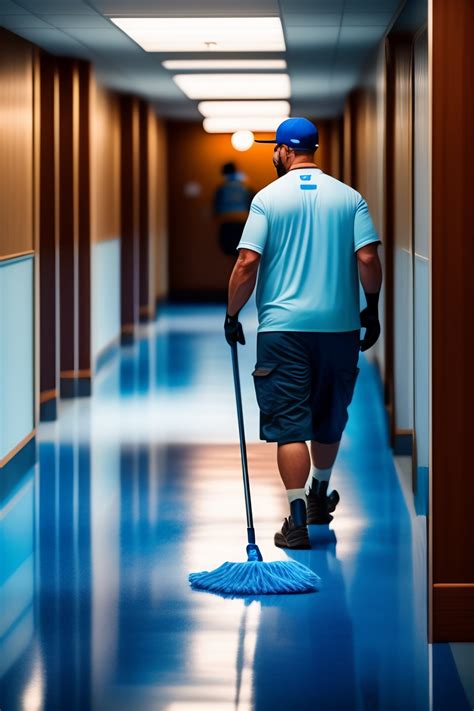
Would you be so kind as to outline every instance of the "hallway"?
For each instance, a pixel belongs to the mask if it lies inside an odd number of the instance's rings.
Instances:
[[[303,596],[273,596],[252,601],[227,600],[188,589],[188,572],[213,568],[225,560],[244,560],[245,522],[229,353],[221,334],[222,306],[162,306],[157,320],[142,326],[135,344],[124,347],[98,371],[92,398],[61,401],[58,420],[38,426],[39,462],[11,488],[3,505],[2,540],[11,542],[4,550],[3,674],[2,710],[24,709],[174,711],[238,711],[437,710],[463,711],[469,708],[448,644],[427,645],[426,518],[409,510],[387,441],[381,386],[375,366],[360,356],[361,372],[332,482],[342,495],[334,522],[328,527],[310,527],[314,550],[291,553],[322,576],[321,591]],[[254,362],[256,318],[252,303],[242,313],[248,346],[239,349],[257,536],[266,561],[286,556],[273,546],[273,534],[286,512],[286,498],[274,465],[274,446],[258,442],[258,416],[250,374]]]

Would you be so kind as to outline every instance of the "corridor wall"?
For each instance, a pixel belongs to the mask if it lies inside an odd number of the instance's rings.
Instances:
[[[0,404],[0,467],[6,466],[17,452],[35,436],[34,310],[35,256],[35,179],[33,153],[35,124],[34,119],[34,65],[36,54],[32,45],[5,31],[0,29],[0,113],[2,130],[0,136]]]
[[[166,127],[164,121],[157,116],[151,105],[141,101],[139,111],[140,136],[139,140],[140,164],[139,244],[140,282],[140,321],[148,320],[154,317],[156,302],[162,300],[167,295],[168,271],[167,242],[167,183],[166,164],[167,160]]]
[[[108,350],[116,344],[120,335],[120,305],[121,293],[120,270],[120,112],[119,99],[117,95],[99,86],[94,79],[93,85],[91,151],[92,169],[91,173],[92,227],[91,265],[92,275],[92,348],[93,360],[95,364],[105,358]]]
[[[165,122],[154,113],[149,112],[149,151],[150,159],[149,163],[150,199],[149,207],[150,213],[150,228],[151,242],[153,250],[150,262],[154,270],[154,292],[155,303],[162,301],[168,295],[168,274],[169,270],[168,259],[168,187],[167,164],[167,130]]]
[[[385,243],[385,153],[386,69],[385,46],[382,42],[359,87],[348,96],[344,111],[344,181],[359,191],[367,202],[383,247]],[[387,325],[385,317],[385,283],[382,289],[380,301],[380,316],[382,332],[380,339],[368,355],[376,360],[383,380],[386,380],[386,329]],[[389,252],[382,247],[379,252],[382,263]],[[362,306],[365,298],[361,294]]]
[[[393,256],[393,297],[390,319],[393,324],[393,364],[390,406],[392,443],[396,453],[411,454],[413,435],[413,391],[414,375],[413,342],[414,323],[413,310],[413,150],[413,34],[390,33],[387,42],[387,59],[391,82],[390,106],[387,112],[387,129],[388,133],[387,190],[390,206],[387,215],[387,229],[390,233]]]
[[[427,178],[430,174],[430,157],[429,134],[430,117],[429,96],[428,32],[425,28],[415,36],[413,51],[413,95],[414,99],[413,114],[414,118],[413,127],[413,291],[414,305],[413,309],[415,328],[413,333],[414,383],[413,399],[414,403],[413,431],[414,449],[414,468],[417,511],[426,513],[428,506],[428,482],[430,458],[431,365],[430,360],[431,338],[431,284],[430,271],[431,267],[430,212],[430,186]]]
[[[118,342],[122,331],[121,309],[124,303],[123,265],[123,205],[133,205],[133,219],[140,225],[141,259],[125,287],[142,298],[146,318],[154,317],[156,297],[165,298],[167,291],[166,267],[167,241],[166,202],[166,130],[154,107],[136,97],[124,97],[97,85],[92,65],[79,59],[52,56],[12,33],[0,29],[0,104],[2,132],[0,139],[0,468],[22,461],[21,453],[35,453],[34,440],[36,421],[56,419],[58,398],[90,395],[94,373]],[[136,166],[137,181],[130,194],[123,186],[124,104],[127,100],[140,108],[143,118],[130,158]],[[141,162],[141,194],[138,171]]]
[[[428,30],[429,101],[431,120],[429,142],[431,195],[429,206],[431,241],[430,265],[431,285],[431,337],[432,429],[430,487],[431,637],[433,641],[474,642],[474,528],[472,524],[472,503],[474,499],[474,480],[472,474],[472,441],[471,428],[474,391],[472,308],[474,301],[474,283],[472,272],[474,261],[474,242],[471,236],[474,214],[471,177],[474,154],[473,128],[474,100],[470,68],[474,63],[474,46],[471,35],[474,24],[474,5],[471,0],[431,0]]]

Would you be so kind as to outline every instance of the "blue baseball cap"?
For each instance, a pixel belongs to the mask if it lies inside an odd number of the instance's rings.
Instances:
[[[268,143],[283,144],[298,150],[305,150],[313,152],[318,146],[319,137],[317,128],[312,122],[305,118],[294,117],[287,119],[280,124],[277,129],[275,139],[269,140],[256,140],[257,143]]]

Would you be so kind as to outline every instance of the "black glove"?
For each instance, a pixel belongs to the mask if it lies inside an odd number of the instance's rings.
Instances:
[[[360,342],[360,350],[365,351],[375,344],[379,337],[381,331],[378,313],[379,292],[375,293],[366,293],[367,306],[360,314],[361,327],[366,327],[366,332],[364,338]]]
[[[238,319],[238,311],[236,315],[230,316],[227,312],[224,324],[225,337],[229,345],[232,345],[237,342],[245,346],[245,339],[242,326]]]

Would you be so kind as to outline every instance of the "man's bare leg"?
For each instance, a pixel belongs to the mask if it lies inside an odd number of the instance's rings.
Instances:
[[[307,480],[311,462],[308,448],[306,442],[295,442],[278,445],[277,460],[281,477],[286,489],[290,509],[291,519],[284,522],[281,532],[275,533],[275,546],[287,548],[310,548],[310,543],[307,526],[305,484]]]
[[[296,442],[292,443],[278,445],[277,460],[280,473],[283,482],[287,490],[299,489],[304,488],[307,480],[310,468],[310,456],[306,442]]]
[[[323,470],[333,467],[338,452],[340,441],[329,444],[325,444],[315,441],[311,441],[311,455],[312,463],[315,468]]]

